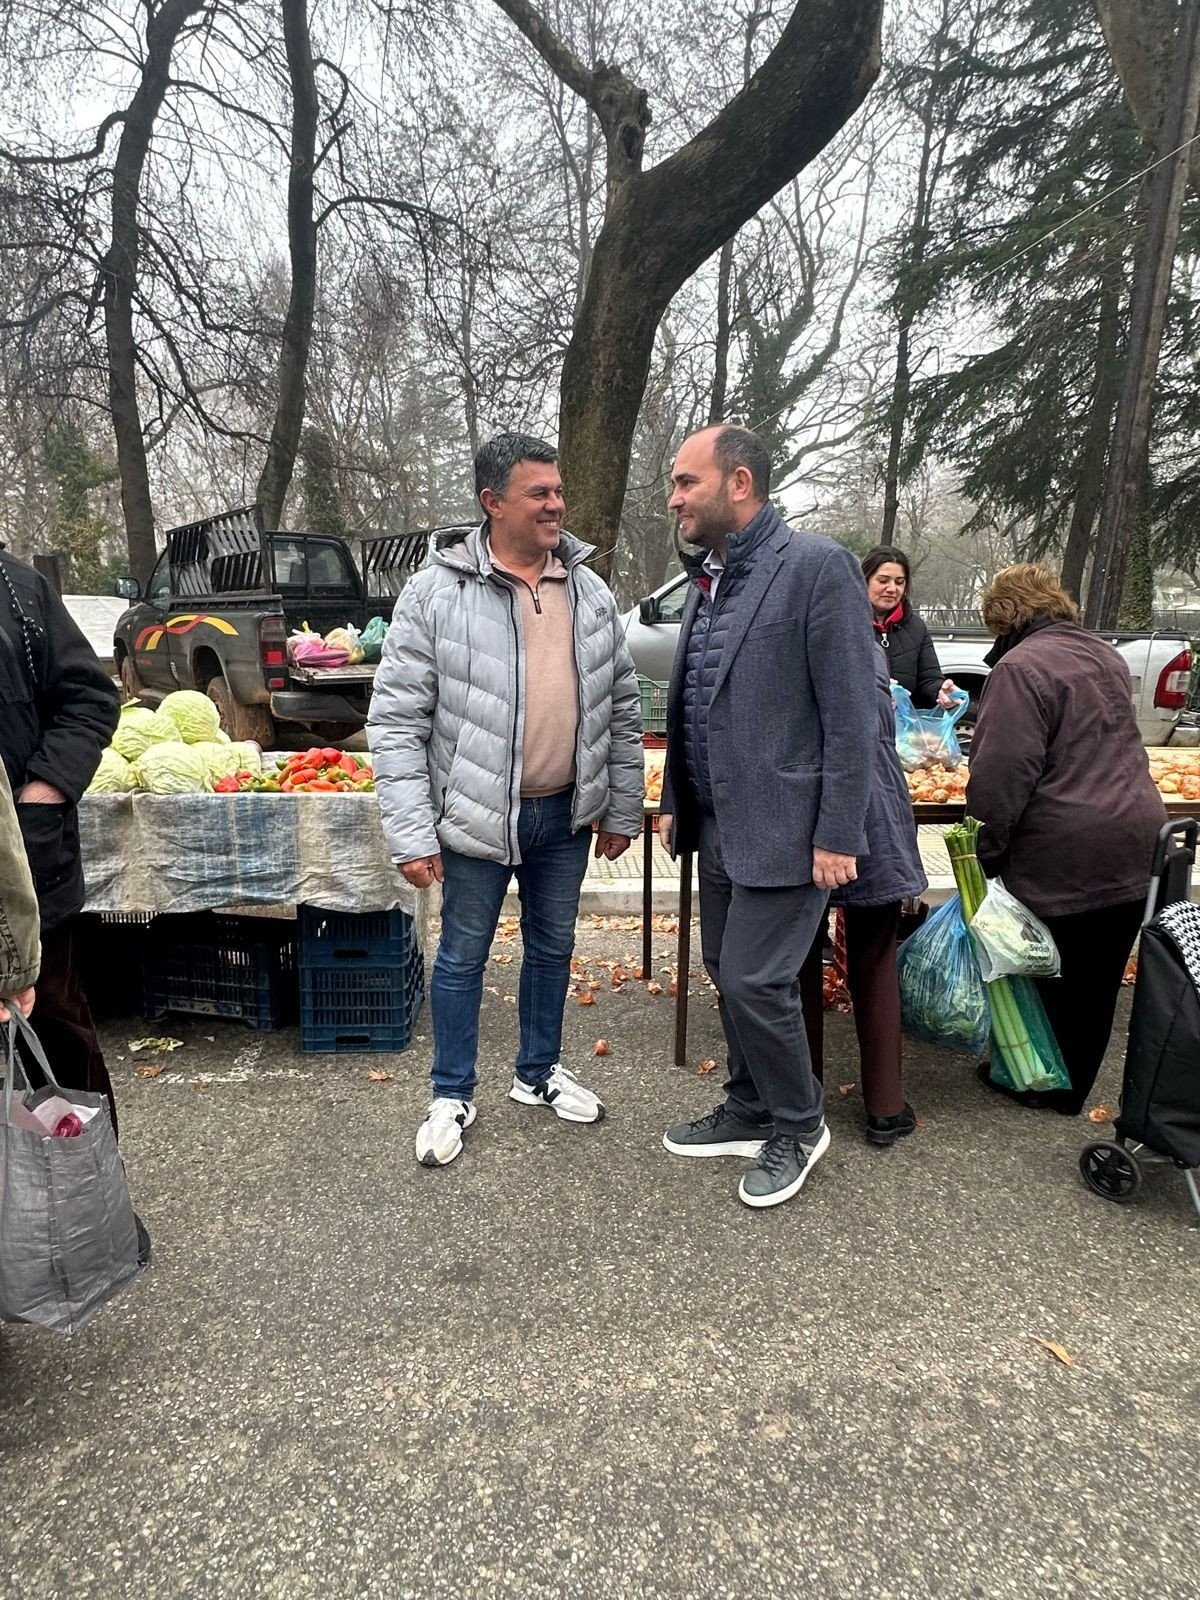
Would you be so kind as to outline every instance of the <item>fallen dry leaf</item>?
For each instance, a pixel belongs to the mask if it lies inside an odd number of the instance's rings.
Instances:
[[[1103,1105],[1097,1105],[1087,1113],[1089,1121],[1099,1124],[1111,1122],[1114,1118],[1110,1107]]]
[[[638,966],[633,969],[633,977],[637,980],[643,979],[644,975],[644,969],[640,966]]]
[[[618,985],[627,981],[629,975],[626,969],[620,966],[615,966],[612,971],[611,980],[614,986]]]
[[[676,980],[672,979],[668,985],[667,990],[668,995],[672,996],[676,996],[678,992],[678,984]]]
[[[646,984],[646,993],[653,995],[660,995],[663,991],[663,986],[656,981],[652,981]]]
[[[590,979],[588,982],[588,986],[591,990],[598,991],[602,986],[600,980]]]
[[[843,1097],[847,1097],[853,1093],[857,1087],[857,1083],[851,1082],[838,1085],[839,1094]]]
[[[149,1037],[128,1042],[128,1049],[135,1052],[140,1051],[170,1052],[183,1047],[184,1041],[170,1037]]]
[[[579,958],[572,958],[570,962],[570,971],[572,975],[577,975],[583,971],[583,961]]]
[[[151,1079],[155,1078],[165,1071],[165,1064],[142,1063],[134,1066],[135,1073],[142,1078]]]
[[[593,1048],[593,1054],[596,1056],[605,1056],[609,1054],[609,1048],[608,1041],[604,1039],[598,1039]]]
[[[697,1067],[697,1073],[702,1075],[714,1071],[716,1067],[716,1062],[712,1059],[707,1059],[700,1062]]]
[[[393,1075],[389,1072],[379,1069],[371,1069],[368,1073],[368,1078],[371,1083],[384,1083],[393,1081]]]
[[[590,990],[585,990],[577,995],[577,1002],[581,1005],[596,1005],[596,996],[594,992]]]
[[[1060,1363],[1067,1366],[1075,1365],[1075,1358],[1058,1342],[1038,1336],[1031,1336],[1035,1342],[1041,1346]]]

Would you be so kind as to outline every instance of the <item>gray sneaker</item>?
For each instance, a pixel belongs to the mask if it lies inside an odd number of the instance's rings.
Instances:
[[[813,1168],[829,1147],[831,1134],[823,1121],[820,1128],[812,1134],[799,1137],[777,1133],[767,1141],[759,1157],[742,1178],[738,1191],[739,1198],[749,1206],[757,1208],[770,1207],[784,1202],[799,1192]]]
[[[674,1155],[694,1157],[727,1156],[750,1158],[757,1157],[773,1132],[773,1123],[757,1124],[747,1122],[729,1112],[723,1104],[697,1120],[672,1125],[663,1136],[664,1147]]]

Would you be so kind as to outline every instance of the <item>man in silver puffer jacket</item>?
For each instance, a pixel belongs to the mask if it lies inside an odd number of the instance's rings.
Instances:
[[[416,1156],[425,1166],[444,1165],[459,1156],[463,1130],[475,1120],[474,1098],[483,976],[507,888],[514,873],[521,891],[523,956],[519,1001],[520,1039],[510,1097],[519,1104],[551,1109],[564,1121],[600,1121],[605,1107],[558,1060],[579,899],[594,824],[596,856],[619,857],[642,827],[644,780],[638,684],[610,589],[585,563],[593,549],[563,531],[563,490],[553,447],[526,435],[504,433],[485,443],[475,461],[476,489],[486,517],[482,524],[436,534],[427,566],[408,583],[397,604],[375,681],[368,730],[385,835],[400,872],[416,888],[442,884],[442,932],[430,986],[434,1043],[432,1103],[416,1137]]]

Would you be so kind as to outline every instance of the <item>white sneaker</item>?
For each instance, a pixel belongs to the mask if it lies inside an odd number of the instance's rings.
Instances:
[[[510,1099],[522,1105],[549,1107],[561,1119],[578,1123],[592,1123],[604,1119],[605,1107],[596,1095],[580,1084],[560,1063],[556,1063],[545,1081],[537,1085],[529,1085],[514,1075]]]
[[[415,1154],[421,1165],[429,1167],[449,1164],[462,1152],[462,1132],[475,1121],[477,1113],[474,1103],[447,1097],[435,1097],[430,1104],[426,1118],[417,1131],[415,1142]]]

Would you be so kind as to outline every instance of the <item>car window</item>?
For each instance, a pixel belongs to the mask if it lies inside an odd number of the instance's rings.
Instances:
[[[353,574],[348,552],[342,547],[332,544],[312,544],[299,539],[276,535],[272,537],[277,584],[282,589],[307,587],[344,589],[352,585]]]
[[[680,622],[687,595],[687,581],[682,579],[674,588],[659,597],[658,606],[660,620],[667,622]]]
[[[169,595],[170,579],[168,556],[165,551],[159,558],[152,573],[147,587],[146,596],[148,600],[159,602],[167,599]]]

